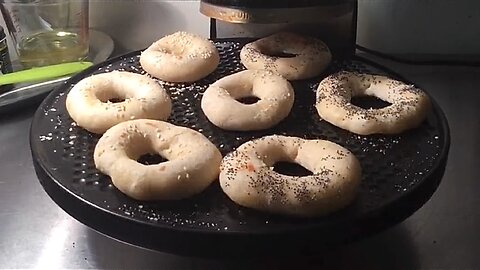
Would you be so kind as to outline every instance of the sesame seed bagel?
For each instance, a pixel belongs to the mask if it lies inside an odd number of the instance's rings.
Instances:
[[[99,140],[94,150],[94,161],[97,169],[111,177],[113,183],[120,191],[137,200],[174,200],[186,198],[201,192],[217,179],[222,155],[214,145],[200,133],[188,128],[176,126],[162,121],[140,119],[121,123],[109,129]],[[169,160],[158,164],[144,165],[136,161],[143,155],[148,153],[157,154]]]
[[[66,107],[69,114],[74,121],[81,127],[91,132],[100,134],[105,132],[109,128],[121,122],[129,120],[142,118],[162,120],[167,119],[171,112],[171,101],[165,89],[155,81],[146,76],[134,73],[117,71],[113,72],[98,74],[83,79],[74,86],[68,94],[66,100]],[[115,99],[124,101],[113,103],[109,101]]]
[[[290,83],[282,77],[267,71],[260,70],[256,71],[246,70],[225,77],[212,84],[205,92],[201,101],[201,108],[208,119],[215,125],[223,129],[230,130],[243,131],[267,129],[277,124],[289,114],[294,102],[294,92]],[[244,104],[238,101],[239,98],[254,96],[260,100],[253,104]]]
[[[361,177],[361,170],[359,162],[350,151],[332,142],[321,140],[306,140],[299,138],[274,135],[247,142],[225,157],[222,161],[219,179],[221,187],[226,194],[236,203],[245,207],[273,213],[296,216],[314,216],[325,215],[340,209],[351,203],[356,196]],[[301,165],[314,174],[306,176],[291,176],[283,175],[273,171],[274,164],[280,161],[294,162]]]
[[[140,57],[140,63],[144,70],[153,76],[164,81],[175,82],[192,82],[200,79],[206,76],[215,70],[219,63],[220,58],[217,50],[212,42],[200,36],[184,32],[176,32],[176,33],[166,36],[155,42],[143,52]]]
[[[423,122],[430,108],[430,102],[428,96],[421,90],[412,85],[408,85],[402,82],[383,76],[364,74],[349,72],[339,72],[324,79],[319,85],[317,92],[317,97],[316,108],[320,117],[334,125],[360,135],[379,134],[396,134],[418,126]],[[373,96],[392,104],[386,107],[378,109],[366,109],[353,105],[351,102],[352,97],[366,95]]]
[[[325,43],[318,39],[307,37],[292,33],[281,32],[255,41],[244,46],[241,51],[240,55],[241,61],[247,69],[260,70],[258,69],[268,70],[281,75],[289,80],[300,80],[314,77],[322,73],[330,63],[332,58],[331,52]],[[274,55],[279,55],[286,54],[294,55],[294,57],[279,57]]]

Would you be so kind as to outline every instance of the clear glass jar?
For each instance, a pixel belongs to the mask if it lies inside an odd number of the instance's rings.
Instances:
[[[31,67],[48,65],[60,63],[77,61],[85,59],[88,54],[89,43],[88,34],[88,0],[3,0],[1,6],[1,10],[7,27],[16,49],[19,59],[23,66],[27,68]]]

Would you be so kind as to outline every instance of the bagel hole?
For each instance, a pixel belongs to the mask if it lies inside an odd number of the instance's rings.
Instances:
[[[107,100],[107,102],[114,103],[119,103],[125,101],[125,99],[117,98],[111,98]]]
[[[260,99],[258,97],[252,96],[248,96],[246,97],[242,97],[237,99],[235,99],[239,102],[243,104],[244,104],[248,105],[257,103]]]
[[[286,58],[293,58],[297,56],[298,55],[294,54],[283,51],[265,50],[263,53],[271,57]]]
[[[393,105],[392,104],[388,102],[374,96],[364,95],[366,96],[358,96],[352,97],[351,102],[351,104],[364,109],[379,109],[387,107],[391,105]]]
[[[153,165],[162,163],[168,161],[168,160],[163,157],[162,156],[157,154],[153,154],[147,153],[148,154],[141,155],[136,161],[144,165]]]
[[[101,94],[97,94],[96,96],[101,102],[106,103],[119,103],[125,101],[125,98],[117,96],[113,93],[105,93]]]
[[[301,176],[299,177],[306,176],[314,174],[313,173],[304,167],[297,163],[292,162],[280,161],[275,163],[273,167],[273,171],[274,171],[281,174],[291,176]]]

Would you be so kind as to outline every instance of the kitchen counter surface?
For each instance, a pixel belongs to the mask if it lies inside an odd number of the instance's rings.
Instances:
[[[370,238],[325,252],[316,257],[302,258],[278,258],[246,259],[234,261],[222,261],[183,257],[146,250],[115,241],[88,228],[69,216],[52,201],[43,190],[37,179],[33,168],[29,147],[29,128],[34,109],[25,109],[20,113],[0,116],[0,268],[38,268],[43,269],[66,268],[149,268],[172,269],[244,269],[255,268],[280,269],[308,269],[321,267],[339,269],[480,269],[480,231],[480,171],[474,167],[480,166],[480,86],[480,68],[452,67],[408,66],[385,61],[378,61],[393,69],[429,91],[443,109],[449,121],[452,139],[449,159],[443,181],[435,194],[420,210],[402,223]]]

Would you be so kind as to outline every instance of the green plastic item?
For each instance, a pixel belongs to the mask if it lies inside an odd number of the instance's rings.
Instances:
[[[3,85],[19,83],[37,81],[43,81],[73,74],[81,71],[93,65],[93,63],[89,62],[73,62],[69,63],[66,63],[47,66],[34,68],[5,74],[0,76],[0,85]]]

